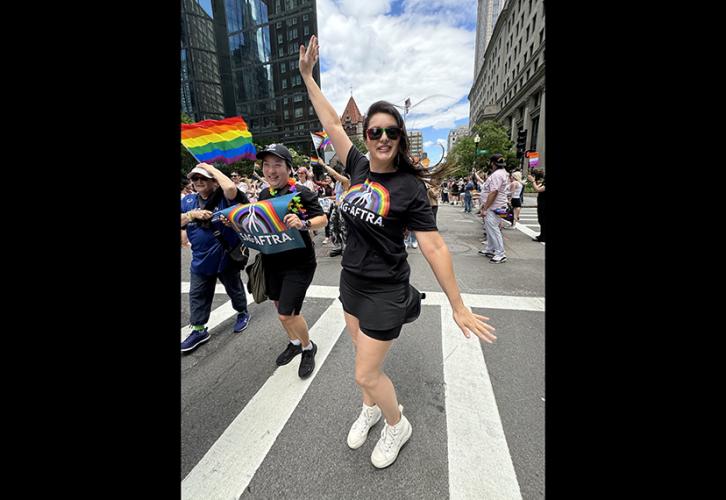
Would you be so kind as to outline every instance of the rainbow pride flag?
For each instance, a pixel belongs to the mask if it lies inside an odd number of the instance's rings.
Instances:
[[[331,144],[330,138],[325,130],[317,132],[311,132],[311,136],[313,140],[316,150],[320,149],[324,149],[327,145]]]
[[[310,164],[313,165],[322,165],[319,158],[315,156],[310,156]]]
[[[256,150],[246,123],[241,117],[232,117],[219,120],[205,120],[191,124],[182,124],[181,137],[182,144],[201,162],[221,161],[229,164],[243,159],[256,160]]]

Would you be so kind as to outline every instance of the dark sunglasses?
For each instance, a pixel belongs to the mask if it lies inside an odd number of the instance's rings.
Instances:
[[[382,136],[383,132],[385,132],[387,137],[391,140],[397,140],[400,136],[402,132],[401,128],[397,127],[390,127],[384,128],[376,127],[368,128],[366,132],[369,140],[379,140]]]
[[[201,176],[195,176],[191,178],[191,181],[196,182],[200,180],[207,181],[212,180],[208,178]]]

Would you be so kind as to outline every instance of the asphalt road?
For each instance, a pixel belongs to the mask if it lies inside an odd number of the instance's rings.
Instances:
[[[252,317],[248,330],[233,334],[234,313],[221,286],[212,306],[220,318],[211,331],[213,338],[188,355],[181,355],[182,399],[181,479],[184,498],[321,498],[544,498],[544,267],[545,245],[532,241],[529,232],[538,233],[535,208],[522,209],[528,228],[503,230],[508,261],[496,266],[478,253],[482,233],[480,220],[457,206],[441,205],[438,214],[439,229],[453,255],[455,274],[465,302],[497,328],[498,341],[491,345],[471,338],[467,344],[446,311],[446,302],[429,266],[418,249],[409,249],[412,285],[429,294],[418,320],[406,326],[390,351],[385,367],[415,431],[396,462],[384,471],[373,468],[369,459],[383,423],[376,425],[360,450],[350,450],[345,443],[347,432],[360,410],[360,396],[353,377],[353,345],[342,327],[337,290],[341,257],[328,258],[322,232],[315,237],[318,268],[303,309],[313,340],[321,346],[314,375],[304,382],[295,375],[300,358],[279,369],[273,363],[288,341],[270,301],[249,306]],[[188,294],[182,293],[181,335],[188,333]],[[189,281],[190,250],[182,250],[182,284]],[[453,361],[466,352],[468,362]]]

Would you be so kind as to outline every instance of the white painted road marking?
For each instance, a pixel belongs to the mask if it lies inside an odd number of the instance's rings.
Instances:
[[[457,500],[481,498],[489,500],[522,498],[482,351],[480,342],[474,334],[467,340],[453,320],[450,305],[441,305],[442,345],[444,364],[445,398],[447,429],[447,441],[450,499]]]
[[[455,500],[473,498],[502,499],[522,499],[480,343],[476,337],[466,339],[452,319],[452,312],[445,293],[427,291],[423,306],[441,306],[443,363],[447,425],[447,440],[450,499]],[[315,372],[307,380],[300,380],[297,374],[297,364],[293,363],[277,369],[185,478],[182,482],[182,499],[228,500],[239,497],[245,490],[328,356],[345,327],[341,303],[337,300],[339,287],[314,285],[308,289],[307,297],[334,299],[331,304],[311,328],[310,333],[318,346]],[[462,294],[464,303],[473,308],[504,309],[544,312],[544,297],[528,297]],[[217,325],[235,313],[229,301],[212,312]],[[189,283],[182,283],[182,291],[189,293]],[[226,293],[221,285],[214,291]]]
[[[277,369],[212,446],[204,456],[182,481],[182,499],[217,500],[237,499],[243,493],[280,433],[324,363],[346,325],[340,301],[333,301],[310,330],[310,335],[318,346],[315,371],[309,378],[302,380],[297,376],[298,363],[291,363]]]

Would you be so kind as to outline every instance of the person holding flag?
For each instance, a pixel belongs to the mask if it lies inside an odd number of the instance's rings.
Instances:
[[[226,175],[211,165],[202,162],[195,166],[187,176],[192,182],[196,192],[188,195],[181,199],[181,227],[186,230],[192,253],[189,296],[191,333],[181,344],[181,351],[185,353],[193,350],[211,338],[206,325],[210,316],[217,279],[221,281],[238,314],[233,330],[236,334],[247,328],[250,318],[247,308],[246,296],[240,275],[240,269],[232,265],[220,238],[224,240],[229,249],[240,245],[240,238],[232,229],[226,228],[223,224],[211,222],[212,214],[221,209],[240,203],[249,203],[248,199]]]
[[[468,339],[472,333],[487,343],[494,342],[493,327],[483,322],[488,318],[473,313],[463,302],[454,273],[451,255],[436,226],[423,179],[435,176],[413,166],[409,152],[409,143],[403,118],[393,105],[384,101],[373,102],[365,115],[364,126],[365,143],[370,154],[368,158],[359,152],[346,133],[338,114],[323,94],[311,73],[319,55],[317,37],[313,35],[307,48],[302,44],[299,49],[299,69],[316,114],[331,140],[337,154],[351,178],[351,185],[344,197],[340,208],[348,227],[347,244],[343,253],[340,281],[340,296],[347,328],[355,347],[355,379],[362,393],[362,408],[347,436],[347,445],[354,450],[364,445],[371,428],[383,417],[385,421],[378,441],[371,455],[371,462],[377,468],[388,467],[396,460],[402,447],[412,435],[412,426],[399,404],[393,382],[382,370],[393,340],[399,336],[403,325],[415,320],[420,313],[422,294],[410,285],[410,269],[404,244],[404,227],[416,232],[421,252],[429,264],[451,305],[454,321]]]
[[[260,191],[258,200],[262,201],[292,193],[296,194],[290,205],[290,212],[285,215],[283,221],[288,228],[300,229],[305,247],[280,252],[261,255],[264,269],[266,296],[275,303],[280,321],[289,338],[288,345],[275,361],[278,366],[287,365],[297,354],[302,354],[298,372],[299,377],[304,379],[311,375],[315,367],[315,355],[318,347],[310,340],[308,326],[301,312],[305,294],[312,281],[317,264],[310,231],[324,228],[327,224],[327,218],[319,204],[317,193],[298,183],[292,177],[292,157],[287,148],[279,144],[270,144],[262,151],[257,153],[257,158],[262,161],[262,170],[264,178],[270,186]]]

